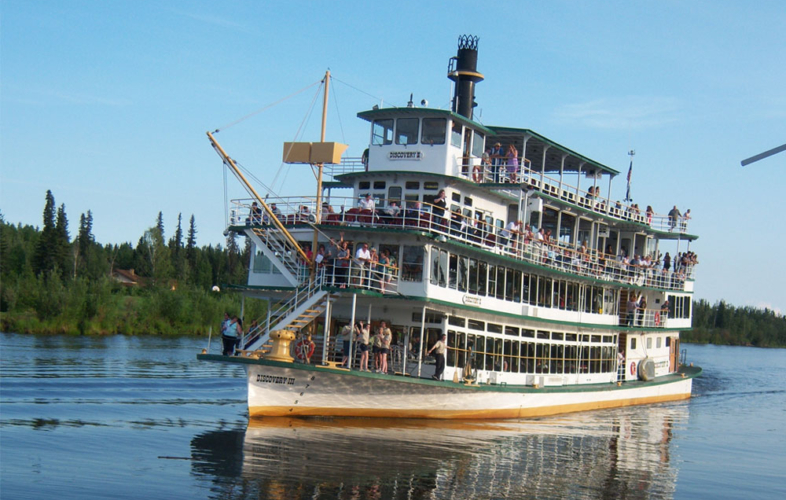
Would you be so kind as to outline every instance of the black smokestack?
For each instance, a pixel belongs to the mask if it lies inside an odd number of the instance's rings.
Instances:
[[[452,110],[457,113],[469,119],[473,119],[473,108],[478,105],[474,100],[474,84],[483,80],[483,75],[477,72],[478,36],[463,35],[458,38],[458,49],[457,56],[450,59],[448,77],[455,82],[455,89]]]

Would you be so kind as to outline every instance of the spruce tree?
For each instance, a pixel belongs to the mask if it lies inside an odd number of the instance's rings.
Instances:
[[[55,200],[51,190],[47,190],[43,215],[43,228],[36,246],[33,262],[33,266],[34,272],[38,275],[44,274],[54,268],[56,248],[55,221]]]

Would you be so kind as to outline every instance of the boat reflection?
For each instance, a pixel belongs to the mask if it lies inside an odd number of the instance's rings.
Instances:
[[[470,498],[672,498],[678,470],[670,458],[670,443],[674,429],[687,423],[688,409],[686,402],[615,410],[591,412],[524,421],[475,422],[367,419],[264,419],[251,421],[245,430],[213,431],[196,436],[192,441],[192,473],[212,479],[215,498],[312,498],[371,499]]]

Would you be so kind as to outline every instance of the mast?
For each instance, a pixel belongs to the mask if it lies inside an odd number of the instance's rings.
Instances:
[[[321,224],[322,191],[323,175],[323,169],[324,163],[321,162],[316,164],[318,170],[317,177],[316,209],[315,222],[316,225]],[[323,103],[321,134],[320,142],[325,142],[326,128],[327,110],[329,90],[330,71],[327,69],[324,80],[325,84]],[[318,232],[315,227],[312,242],[312,255],[316,255],[317,247]],[[315,267],[311,270],[315,273]]]

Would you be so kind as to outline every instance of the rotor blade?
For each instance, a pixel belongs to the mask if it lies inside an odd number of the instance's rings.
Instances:
[[[744,160],[741,163],[742,166],[745,166],[751,163],[755,162],[773,155],[786,150],[786,144],[780,146],[759,154]]]

